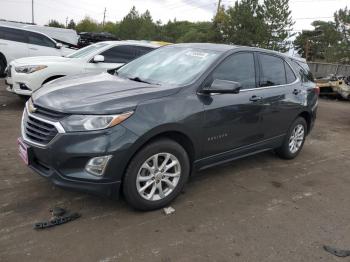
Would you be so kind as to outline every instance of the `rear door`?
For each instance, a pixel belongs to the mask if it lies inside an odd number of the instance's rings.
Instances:
[[[16,59],[29,56],[29,52],[28,48],[27,39],[26,35],[24,34],[24,30],[17,29],[5,27],[0,27],[0,51],[5,54],[7,61],[8,65],[12,60]]]
[[[44,35],[34,32],[26,31],[28,38],[29,55],[32,56],[61,56],[60,50],[56,47],[56,43],[54,42],[49,38]]]
[[[202,95],[201,98],[204,104],[205,118],[203,128],[201,131],[203,138],[203,157],[210,156],[229,151],[233,149],[253,144],[259,141],[262,136],[260,126],[261,106],[251,101],[252,93],[247,91],[255,89],[256,85],[255,58],[252,52],[240,52],[227,57],[212,73],[205,82],[204,86],[210,86],[215,79],[232,81],[241,83],[242,88],[239,94],[220,94]]]
[[[258,98],[255,104],[260,104],[262,108],[261,120],[261,130],[263,130],[263,139],[266,140],[279,137],[286,133],[290,125],[298,113],[301,107],[302,100],[300,96],[302,93],[300,82],[292,69],[285,59],[279,56],[272,54],[258,52],[257,55],[259,63],[259,77],[258,88],[254,91],[254,95]]]

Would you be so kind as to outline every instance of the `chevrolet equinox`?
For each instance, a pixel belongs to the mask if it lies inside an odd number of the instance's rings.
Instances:
[[[110,196],[118,195],[122,192],[127,202],[136,209],[147,210],[160,208],[170,203],[182,190],[191,173],[222,163],[272,149],[283,159],[293,159],[299,154],[316,118],[318,95],[319,91],[305,61],[267,50],[247,47],[213,44],[176,44],[153,51],[123,66],[113,75],[107,73],[79,75],[54,80],[37,90],[26,104],[22,119],[21,136],[18,140],[20,157],[37,173],[48,178],[56,185],[72,189],[77,189]]]

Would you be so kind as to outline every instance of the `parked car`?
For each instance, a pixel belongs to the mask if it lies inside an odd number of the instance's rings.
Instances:
[[[350,100],[350,85],[347,80],[348,80],[348,78],[344,76],[338,76],[332,74],[332,75],[328,76],[328,77],[316,79],[317,84],[320,89],[320,95],[332,96],[337,97],[341,97],[339,98]]]
[[[138,41],[108,41],[94,44],[79,50],[66,57],[51,56],[43,57],[32,57],[19,59],[12,61],[7,71],[6,83],[8,86],[7,90],[22,96],[29,96],[44,84],[60,77],[65,76],[83,73],[101,72],[114,69],[160,46],[159,44],[155,44]]]
[[[3,75],[6,67],[12,60],[25,57],[40,56],[63,56],[67,55],[71,53],[75,50],[63,47],[61,43],[57,43],[56,41],[44,34],[34,31],[22,28],[18,28],[0,25],[0,76]]]
[[[127,202],[137,209],[146,210],[156,209],[168,205],[182,190],[191,173],[232,160],[269,150],[275,150],[282,158],[293,159],[300,153],[306,137],[313,127],[317,112],[318,90],[304,62],[273,51],[248,47],[212,44],[176,44],[157,49],[127,64],[118,70],[116,76],[104,73],[61,78],[49,83],[35,92],[24,108],[22,123],[22,137],[18,139],[20,154],[24,161],[37,173],[49,179],[58,186],[83,190],[106,195],[117,195],[122,191]]]

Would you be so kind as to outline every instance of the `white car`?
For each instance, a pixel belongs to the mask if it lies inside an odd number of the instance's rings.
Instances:
[[[0,25],[0,76],[3,75],[5,69],[8,64],[15,59],[26,57],[35,56],[64,56],[70,54],[76,50],[64,47],[61,43],[57,43],[56,41],[44,34],[34,31],[22,28],[18,28],[7,26]]]
[[[44,84],[55,79],[65,76],[92,72],[93,73],[104,72],[115,69],[132,60],[160,46],[159,44],[141,41],[107,41],[94,44],[81,49],[65,57],[50,56],[46,57],[32,57],[19,59],[12,61],[7,69],[7,74],[6,83],[8,86],[7,90],[22,96],[29,96]]]

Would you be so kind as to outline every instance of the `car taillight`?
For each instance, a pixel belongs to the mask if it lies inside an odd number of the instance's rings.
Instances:
[[[319,95],[320,93],[320,87],[316,85],[314,89],[315,89],[316,94]]]

